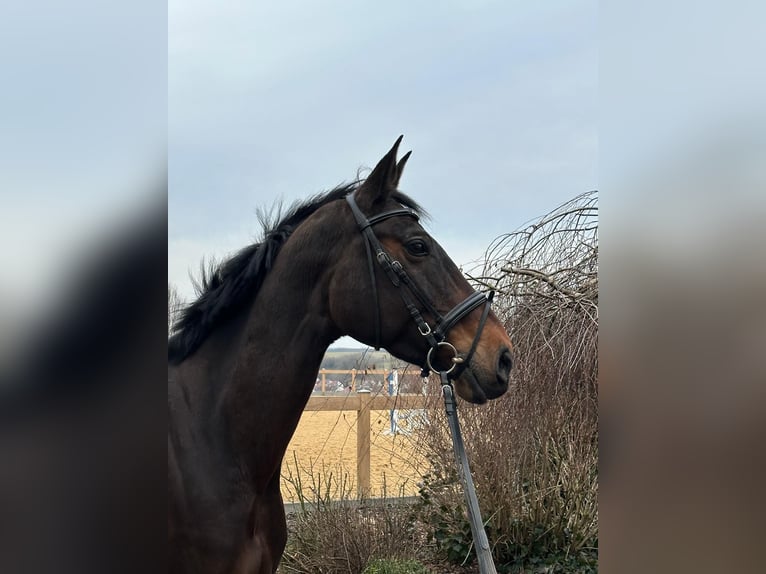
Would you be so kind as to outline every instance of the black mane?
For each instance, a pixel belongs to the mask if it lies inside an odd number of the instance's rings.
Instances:
[[[320,208],[329,203],[343,198],[357,189],[361,181],[339,186],[328,192],[320,194],[293,205],[277,223],[269,224],[263,216],[263,238],[260,242],[247,246],[228,259],[207,269],[203,266],[200,281],[194,285],[198,295],[197,300],[185,307],[173,327],[172,334],[168,341],[168,358],[170,363],[178,364],[193,354],[216,327],[241,309],[254,298],[271,268],[281,248],[299,225]],[[399,203],[414,210],[422,215],[424,211],[414,200],[397,191],[392,196]]]

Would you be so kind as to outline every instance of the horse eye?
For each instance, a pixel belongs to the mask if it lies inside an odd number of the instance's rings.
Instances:
[[[425,242],[419,239],[415,239],[406,243],[405,247],[410,254],[414,256],[424,256],[428,255],[428,248]]]

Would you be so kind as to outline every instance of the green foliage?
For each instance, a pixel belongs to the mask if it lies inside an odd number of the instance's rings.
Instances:
[[[431,529],[430,534],[437,547],[449,562],[456,564],[469,564],[473,561],[475,556],[472,551],[473,540],[469,522],[460,504],[449,504],[447,501],[460,500],[461,493],[458,488],[458,480],[457,473],[454,467],[435,464],[433,470],[424,476],[419,491],[420,502],[417,507],[420,517]]]

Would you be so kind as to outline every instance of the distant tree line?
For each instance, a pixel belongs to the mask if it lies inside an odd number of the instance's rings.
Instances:
[[[383,352],[361,349],[357,351],[328,351],[325,356],[319,368],[330,369],[346,370],[355,369],[359,370],[370,369],[389,369],[392,365],[392,360],[389,354]]]

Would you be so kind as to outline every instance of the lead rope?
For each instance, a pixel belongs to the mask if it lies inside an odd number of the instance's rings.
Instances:
[[[469,520],[479,565],[479,574],[497,574],[488,540],[481,517],[481,513],[459,425],[457,410],[452,384],[445,371],[441,371],[440,376],[449,428],[452,436],[453,448],[456,462],[463,487],[468,510]]]

